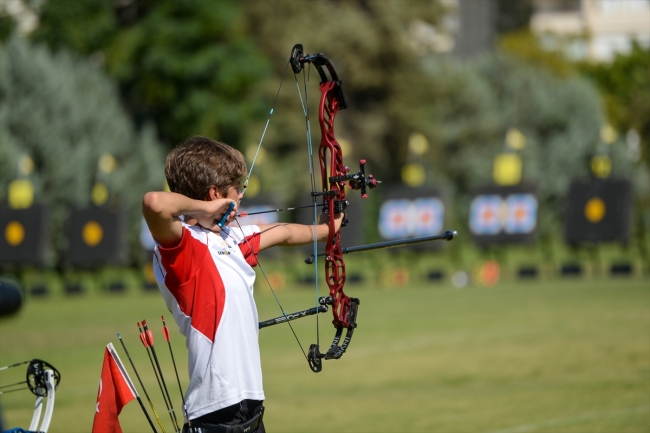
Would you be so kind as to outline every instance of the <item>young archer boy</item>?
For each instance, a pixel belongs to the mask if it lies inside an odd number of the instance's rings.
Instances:
[[[304,245],[314,241],[314,227],[318,241],[326,241],[329,230],[327,224],[309,225],[279,223],[266,225],[240,227],[233,224],[242,195],[239,182],[248,172],[242,154],[234,148],[209,138],[197,136],[188,139],[169,153],[166,161],[165,174],[171,192],[148,192],[143,199],[143,214],[157,245],[154,255],[154,268],[157,281],[167,306],[186,339],[190,382],[185,396],[186,418],[185,432],[208,433],[245,431],[264,433],[262,415],[264,398],[258,336],[258,318],[253,291],[257,253],[271,247]],[[217,223],[225,214],[233,201],[236,207],[227,215],[227,223],[220,228]],[[338,214],[336,230],[340,228],[343,214]]]

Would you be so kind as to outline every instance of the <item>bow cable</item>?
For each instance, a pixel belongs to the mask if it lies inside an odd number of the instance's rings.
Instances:
[[[305,102],[303,100],[296,72],[294,76],[299,97],[305,118],[306,124],[306,129],[308,152],[308,157],[310,172],[311,190],[316,192],[316,184],[314,175],[313,150],[311,128],[309,110],[309,87],[311,67],[309,62],[306,74],[303,68],[303,84],[305,91]],[[316,324],[317,344],[320,344],[319,319],[319,296],[318,273],[318,262],[314,261],[314,268],[315,294],[316,318]],[[317,257],[318,246],[317,243],[317,229],[318,217],[317,208],[318,206],[316,196],[312,194],[313,220],[313,245],[315,257]]]
[[[243,187],[242,196],[245,194],[251,174],[260,150],[268,128],[270,121],[272,114],[273,116],[275,106],[277,102],[283,82],[285,78],[290,61],[288,61],[282,76],[280,84],[277,91],[270,111],[268,115],[264,129],[257,148],[250,168],[245,182]]]
[[[235,221],[237,224],[251,253],[254,254],[258,266],[280,309],[284,318],[289,319],[288,318],[286,313],[280,302],[280,301],[267,276],[259,260],[259,254],[254,253],[254,250],[250,244],[247,237],[244,234],[242,227],[237,219],[235,217]],[[305,351],[297,336],[297,335],[289,320],[285,321],[289,326],[305,358],[308,359]],[[226,233],[232,240],[238,241],[229,234],[231,233]]]
[[[288,61],[284,71],[270,111],[260,140],[242,191],[242,200],[245,194],[252,171],[259,153],[273,113],[276,104],[289,66],[291,62]],[[267,283],[282,313],[283,317],[288,317],[259,260],[259,255],[254,253],[254,250],[251,246],[246,236],[243,237],[248,246],[250,251],[255,255],[259,269]],[[291,323],[287,319],[287,322],[306,360],[308,360],[307,355]],[[311,143],[309,131],[310,131],[309,121],[307,119],[308,144],[311,156]],[[312,184],[314,184],[313,175],[313,170],[310,155],[310,171],[312,174]],[[243,235],[243,229],[237,218],[235,220]],[[303,112],[308,113],[305,109],[305,106],[300,96],[301,103],[303,106]],[[228,233],[231,238],[233,237]]]
[[[305,96],[304,100],[303,98],[296,72],[294,76],[301,105],[305,119],[306,133],[308,152],[308,158],[312,191],[315,191],[315,182],[313,158],[313,149],[311,133],[311,126],[309,112],[309,87],[311,66],[310,64],[306,74],[303,70],[303,81]],[[291,62],[289,61],[286,66],[277,92],[258,146],[242,192],[242,200],[247,187],[255,161],[258,155],[272,115],[274,112],[274,107],[278,99],[281,88],[286,75],[287,68]],[[314,254],[317,258],[317,249],[318,235],[317,237],[318,204],[315,196],[312,195],[313,221],[313,236]],[[318,266],[316,260],[314,269],[315,275],[316,323],[317,342],[320,340],[319,323],[318,317],[320,312],[319,303],[318,276]],[[258,254],[255,254],[258,266],[280,309],[284,318],[288,319],[287,315],[260,262]],[[287,319],[287,322],[306,360],[308,360],[306,353],[291,323]],[[242,226],[237,218],[234,219],[243,234]],[[254,251],[246,237],[244,237],[250,251]]]

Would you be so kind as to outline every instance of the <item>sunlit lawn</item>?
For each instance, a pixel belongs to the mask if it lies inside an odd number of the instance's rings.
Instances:
[[[267,407],[265,418],[268,432],[530,432],[650,432],[650,281],[606,279],[585,282],[561,280],[502,284],[492,288],[455,289],[443,284],[412,284],[408,289],[392,291],[349,285],[345,291],[361,298],[359,325],[349,349],[341,360],[325,361],[322,373],[312,373],[286,324],[260,331]],[[179,417],[181,401],[174,379],[169,352],[160,333],[160,315],[167,313],[159,294],[135,293],[126,295],[92,295],[29,301],[17,317],[0,320],[0,366],[32,358],[45,359],[60,370],[62,377],[50,432],[90,432],[105,344],[113,341],[124,362],[128,362],[115,335],[120,331],[161,417],[167,414],[145,351],[139,342],[136,322],[146,318],[155,333],[157,349]],[[0,396],[6,427],[29,426],[34,398],[27,390]],[[134,402],[126,406],[119,420],[125,433],[151,431],[139,406]],[[315,296],[308,289],[287,289],[278,294],[287,312],[310,307]],[[184,341],[171,321],[172,340],[184,388],[187,384]],[[293,322],[305,351],[315,340],[315,322],[311,319]],[[280,312],[272,296],[261,290],[257,296],[261,319],[277,316]],[[329,314],[320,319],[322,351],[326,349],[334,334]],[[25,370],[21,367],[0,373],[0,385],[20,380]],[[167,431],[172,431],[168,416],[161,418]]]

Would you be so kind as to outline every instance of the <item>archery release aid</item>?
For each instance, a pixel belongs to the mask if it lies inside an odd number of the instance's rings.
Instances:
[[[234,208],[235,206],[235,201],[231,202],[227,210],[217,224],[220,229],[224,225],[230,213]]]

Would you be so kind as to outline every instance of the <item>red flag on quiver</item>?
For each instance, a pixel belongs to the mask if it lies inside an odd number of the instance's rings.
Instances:
[[[122,363],[111,342],[106,347],[100,381],[95,414],[92,429],[92,433],[122,433],[118,420],[118,416],[125,405],[139,396]]]

